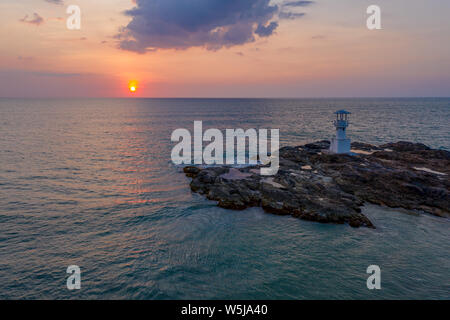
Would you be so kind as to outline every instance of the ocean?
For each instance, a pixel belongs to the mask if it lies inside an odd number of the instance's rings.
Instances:
[[[5,299],[419,299],[450,299],[450,220],[442,218],[367,205],[362,210],[378,228],[374,230],[365,228],[355,229],[345,225],[322,224],[268,214],[257,207],[237,212],[218,208],[214,203],[190,191],[188,178],[171,161],[171,132],[178,128],[188,128],[192,133],[194,120],[203,120],[203,128],[257,128],[280,129],[280,146],[295,145],[333,137],[333,111],[344,108],[352,113],[348,135],[354,141],[378,144],[402,140],[424,143],[434,148],[450,150],[450,98],[356,99],[4,99],[0,99],[0,298]],[[379,265],[381,269],[381,290],[367,290],[368,265]],[[81,269],[81,290],[67,290],[68,265],[78,265]]]

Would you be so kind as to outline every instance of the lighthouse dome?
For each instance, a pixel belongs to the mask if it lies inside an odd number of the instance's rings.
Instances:
[[[343,109],[341,110],[339,110],[334,113],[337,114],[347,114],[347,115],[352,113],[347,111]]]

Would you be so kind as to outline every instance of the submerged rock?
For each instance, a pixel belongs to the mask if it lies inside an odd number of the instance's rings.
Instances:
[[[191,166],[183,169],[186,175],[192,178],[191,189],[195,192],[205,195],[208,199],[216,201],[220,207],[237,210],[241,210],[249,207],[260,206],[267,212],[282,215],[291,215],[301,219],[326,223],[348,224],[353,227],[363,227],[376,228],[373,224],[361,211],[360,207],[366,202],[392,207],[425,212],[442,217],[450,217],[450,199],[449,195],[450,185],[450,152],[443,150],[434,150],[424,145],[407,142],[399,142],[376,146],[363,143],[352,143],[352,148],[362,152],[349,155],[327,153],[329,141],[320,141],[301,146],[293,147],[284,147],[280,149],[280,168],[277,174],[271,177],[261,176],[258,169],[262,166],[254,166],[238,169],[225,166],[219,167],[200,168]]]

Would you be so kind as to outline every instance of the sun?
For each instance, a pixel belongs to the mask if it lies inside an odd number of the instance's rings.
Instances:
[[[137,81],[133,81],[135,80],[131,81],[130,80],[128,87],[129,87],[129,91],[132,93],[136,92],[138,87],[138,85]]]

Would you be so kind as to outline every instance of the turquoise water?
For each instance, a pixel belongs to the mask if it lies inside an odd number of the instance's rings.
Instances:
[[[450,99],[303,99],[299,100],[213,99],[136,99],[40,100],[0,99],[0,298],[182,299],[446,299],[450,299],[450,269],[449,220],[426,215],[417,215],[368,205],[363,211],[378,226],[376,230],[356,229],[340,225],[327,225],[267,214],[256,208],[238,212],[217,208],[215,204],[190,191],[189,181],[170,160],[172,130],[185,127],[193,131],[193,120],[202,120],[205,128],[280,128],[281,145],[295,145],[331,137],[333,133],[331,122],[335,110],[344,108],[352,112],[352,123],[348,132],[352,139],[376,144],[400,140],[422,142],[435,148],[450,149]],[[66,289],[66,267],[73,264],[80,265],[83,289],[74,292]],[[382,271],[381,290],[369,291],[366,286],[366,267],[378,264]]]

